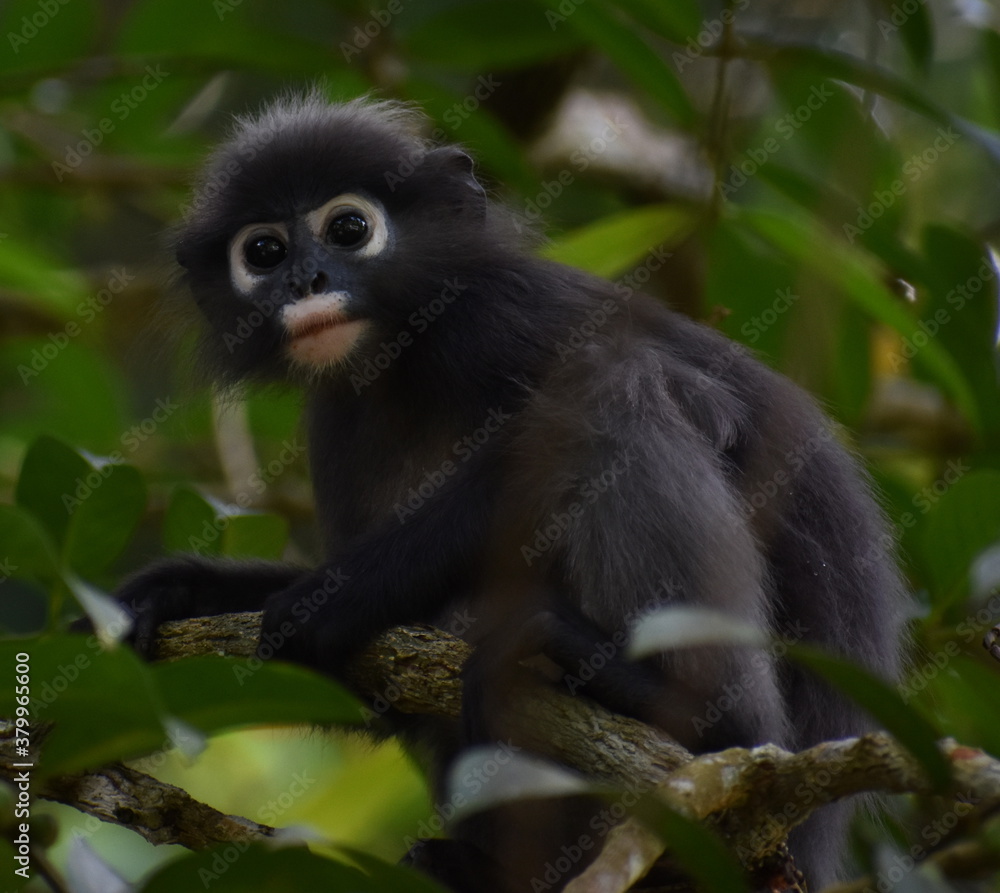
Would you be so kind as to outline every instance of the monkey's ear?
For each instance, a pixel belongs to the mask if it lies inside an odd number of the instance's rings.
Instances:
[[[485,190],[476,178],[474,172],[475,162],[465,151],[456,146],[444,146],[428,152],[427,159],[437,164],[442,173],[447,174],[452,181],[461,187],[463,195],[463,204],[480,214],[484,213],[488,199]]]
[[[191,246],[187,240],[179,240],[174,247],[176,260],[181,267],[187,270],[191,269],[193,258],[193,252]]]
[[[181,268],[189,271],[199,269],[205,269],[207,265],[216,263],[216,259],[220,257],[220,251],[225,252],[225,247],[220,249],[218,240],[209,240],[207,237],[188,231],[176,238],[173,244],[174,257]],[[227,260],[222,261],[228,265]],[[223,260],[226,255],[222,254]]]

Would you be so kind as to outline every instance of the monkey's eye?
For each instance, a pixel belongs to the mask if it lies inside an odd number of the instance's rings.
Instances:
[[[327,237],[330,242],[338,247],[347,248],[354,247],[360,244],[368,237],[369,225],[365,218],[354,212],[348,212],[334,218],[330,223],[327,230]]]
[[[248,240],[244,248],[244,255],[246,260],[251,266],[261,269],[272,269],[281,263],[287,255],[287,248],[281,240],[272,235],[262,235]]]

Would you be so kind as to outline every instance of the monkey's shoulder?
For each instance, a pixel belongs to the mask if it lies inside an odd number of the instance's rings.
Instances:
[[[562,418],[566,428],[627,427],[630,419],[646,419],[650,426],[670,419],[672,424],[692,426],[721,451],[740,441],[742,431],[754,431],[762,419],[786,415],[788,428],[806,425],[819,414],[811,398],[797,386],[756,358],[748,348],[715,330],[666,307],[662,302],[642,293],[621,294],[612,283],[570,271],[565,274],[565,290],[559,298],[567,310],[561,331],[551,340],[549,366],[525,411],[554,420]]]

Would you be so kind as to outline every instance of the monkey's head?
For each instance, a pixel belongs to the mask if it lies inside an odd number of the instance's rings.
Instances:
[[[357,101],[333,106],[315,94],[274,104],[257,117],[240,120],[233,136],[210,157],[176,242],[177,257],[189,287],[208,324],[202,350],[214,375],[230,383],[247,377],[316,376],[350,367],[407,328],[407,319],[473,268],[481,251],[496,250],[496,227],[487,197],[473,175],[471,158],[455,146],[435,147],[422,137],[423,116],[399,104]]]

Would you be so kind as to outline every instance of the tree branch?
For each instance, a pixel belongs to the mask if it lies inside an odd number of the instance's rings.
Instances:
[[[51,778],[39,793],[42,798],[74,807],[103,821],[128,827],[153,844],[179,844],[194,849],[203,849],[219,843],[238,841],[259,841],[274,836],[275,829],[238,816],[227,815],[192,798],[188,792],[117,762],[93,772]],[[0,778],[12,782],[17,774],[12,765],[24,759],[15,755],[13,722],[0,721]],[[43,740],[46,728],[43,724],[32,728],[32,743],[37,744]]]
[[[594,778],[615,783],[633,782],[638,778],[650,783],[657,783],[692,756],[664,733],[635,720],[615,714],[586,699],[553,689],[540,688],[519,707],[519,743]],[[359,656],[350,670],[349,681],[378,714],[380,699],[391,700],[393,709],[403,713],[459,717],[461,704],[461,669],[471,650],[464,641],[429,627],[399,627],[387,631]],[[260,613],[246,613],[194,619],[161,625],[158,652],[163,660],[198,654],[225,654],[242,657],[254,656],[260,629]]]
[[[828,802],[860,792],[932,793],[918,763],[888,735],[878,734],[821,744],[795,755],[769,744],[748,750],[736,748],[695,758],[661,732],[557,688],[539,686],[519,707],[518,744],[592,778],[631,789],[653,790],[671,809],[716,828],[751,871],[773,859],[789,830]],[[190,798],[185,792],[123,766],[113,766],[96,773],[53,780],[42,796],[69,804],[106,821],[130,827],[154,843],[171,842],[199,849],[224,841],[260,839],[274,835],[274,829],[221,813]],[[471,651],[465,642],[427,627],[389,629],[353,665],[349,681],[378,714],[385,703],[404,713],[458,717],[461,703],[461,667]],[[162,625],[158,647],[162,659],[210,653],[249,658],[255,654],[260,628],[259,612],[196,619]],[[614,831],[599,859],[568,888],[568,892],[625,890],[661,856],[664,846],[635,820],[627,820]],[[973,803],[977,814],[985,816],[1000,804],[1000,763],[983,753],[946,740],[941,749],[953,767],[955,790]],[[935,853],[934,861],[957,872],[1000,866],[1000,855],[972,843]],[[0,761],[13,762],[10,747],[0,723]],[[840,893],[859,889],[852,885],[836,889]]]

